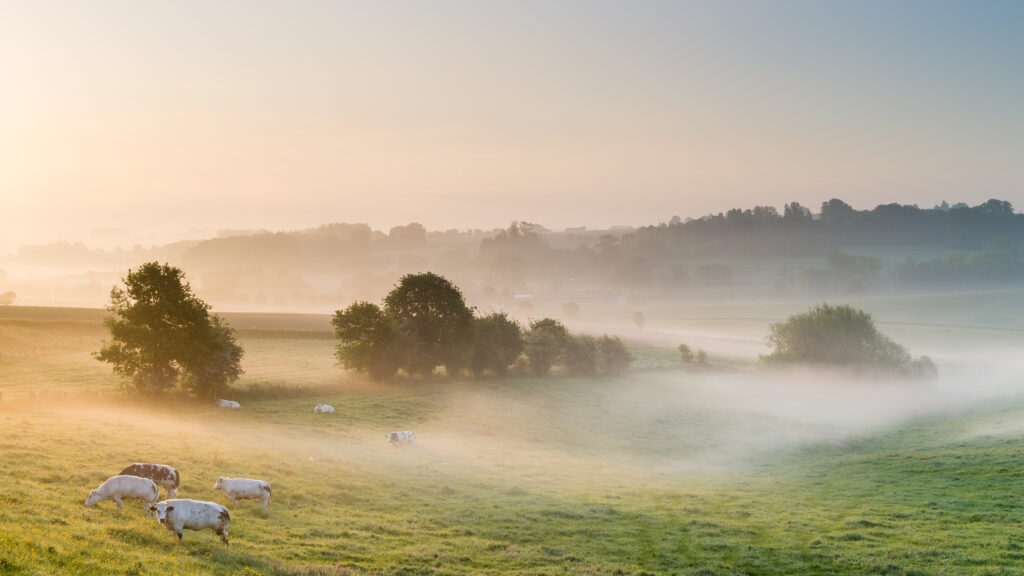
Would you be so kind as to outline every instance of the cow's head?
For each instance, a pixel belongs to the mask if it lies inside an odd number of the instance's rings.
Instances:
[[[90,507],[97,503],[100,499],[100,498],[96,490],[92,490],[85,501],[85,506]]]
[[[149,511],[150,515],[161,523],[165,523],[167,518],[167,513],[171,512],[174,508],[174,507],[166,502],[161,502],[154,505],[150,506]]]
[[[225,480],[225,477],[219,477],[215,484],[213,488],[214,490],[221,489],[222,489],[222,485],[224,480]]]

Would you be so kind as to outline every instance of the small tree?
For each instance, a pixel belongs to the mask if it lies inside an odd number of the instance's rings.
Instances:
[[[362,301],[354,303],[343,311],[336,311],[332,321],[335,331],[335,335],[339,342],[336,348],[336,356],[340,364],[349,369],[367,372],[374,380],[392,378],[400,365],[400,336],[396,323],[375,304]]]
[[[114,372],[129,380],[134,388],[142,392],[152,392],[171,389],[180,383],[184,390],[196,396],[216,396],[243,373],[240,363],[244,351],[234,340],[234,331],[217,316],[209,313],[210,306],[193,294],[180,269],[150,261],[135,270],[130,270],[123,280],[124,287],[114,286],[111,291],[111,302],[107,309],[112,314],[104,320],[112,339],[92,355],[98,360],[112,364]]]
[[[597,340],[598,362],[598,373],[607,376],[615,376],[620,374],[630,367],[635,358],[622,341],[617,337],[611,337],[604,335]]]
[[[570,338],[564,351],[563,364],[567,373],[572,376],[579,377],[591,377],[597,374],[598,368],[598,353],[597,340],[588,334],[574,335]]]
[[[549,318],[545,318],[530,323],[530,328],[525,338],[526,345],[525,350],[529,359],[530,367],[535,376],[542,377],[548,373],[552,365],[560,360],[571,338],[568,330],[559,321]]]
[[[516,321],[509,319],[505,312],[492,314],[474,319],[474,335],[471,362],[471,368],[474,374],[478,376],[486,370],[490,370],[497,375],[504,376],[507,372],[510,365],[514,363],[524,348],[522,329]]]
[[[698,349],[695,355],[695,362],[701,364],[705,364],[707,361],[707,353],[702,349]]]
[[[678,350],[680,354],[680,361],[683,363],[689,363],[693,361],[693,353],[687,344],[682,343],[678,346]]]

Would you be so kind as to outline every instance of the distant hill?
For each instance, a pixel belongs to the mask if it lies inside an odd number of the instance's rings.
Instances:
[[[128,268],[153,259],[182,267],[202,298],[222,309],[326,312],[359,300],[379,300],[403,274],[430,270],[447,276],[464,289],[474,306],[507,308],[528,317],[545,300],[558,310],[565,301],[595,299],[702,297],[726,298],[816,296],[895,290],[955,290],[1018,285],[1024,278],[1020,247],[1024,240],[1024,215],[1016,213],[1009,202],[994,199],[973,207],[959,204],[922,209],[914,205],[886,204],[860,211],[839,199],[830,199],[815,212],[794,202],[782,207],[760,206],[634,228],[552,231],[536,223],[516,222],[501,230],[429,231],[416,222],[382,232],[360,223],[333,223],[310,229],[284,232],[236,231],[215,238],[128,250],[105,251],[70,242],[22,247],[1,263],[12,271],[33,266],[66,269],[68,274],[33,283],[10,275],[0,289],[17,291],[19,303],[102,305],[112,283]]]

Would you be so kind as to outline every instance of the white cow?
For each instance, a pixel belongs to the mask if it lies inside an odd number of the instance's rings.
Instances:
[[[413,445],[415,441],[415,437],[412,431],[396,431],[385,435],[386,441],[396,447],[403,446]]]
[[[261,480],[239,478],[219,477],[213,489],[216,490],[220,489],[225,491],[229,497],[233,499],[233,505],[237,507],[239,499],[258,499],[264,511],[268,509],[271,496],[271,488],[270,484]]]
[[[103,500],[111,500],[115,502],[119,511],[123,511],[123,499],[139,499],[147,508],[159,499],[159,489],[154,481],[149,479],[131,475],[117,475],[107,479],[100,487],[90,492],[85,502],[85,506],[90,507]]]
[[[151,515],[168,529],[177,535],[179,542],[183,542],[183,529],[197,530],[212,529],[221,539],[228,546],[228,529],[230,521],[230,513],[227,508],[217,503],[187,499],[171,499],[157,503],[149,508]]]
[[[335,411],[332,406],[326,404],[318,403],[312,412],[317,413],[334,413]]]
[[[223,399],[215,399],[215,405],[222,408],[236,408],[234,409],[240,408],[240,404],[235,401]]]

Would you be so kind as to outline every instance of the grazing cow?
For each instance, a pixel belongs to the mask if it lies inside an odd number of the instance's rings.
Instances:
[[[180,477],[177,470],[170,466],[159,464],[136,463],[127,467],[119,473],[122,475],[128,475],[151,479],[158,485],[166,489],[169,498],[175,498],[180,481]]]
[[[395,447],[413,445],[415,440],[414,434],[410,431],[397,431],[385,435],[386,441]]]
[[[237,478],[219,477],[213,489],[216,490],[220,489],[225,491],[229,497],[233,499],[233,505],[237,507],[239,499],[258,499],[264,511],[268,509],[271,496],[271,486],[267,482],[260,480]]]
[[[235,401],[223,399],[215,399],[215,405],[222,408],[236,408],[234,409],[240,408],[240,404]]]
[[[147,508],[159,499],[159,488],[152,480],[132,475],[117,475],[107,479],[99,488],[90,492],[85,502],[85,506],[90,507],[103,500],[111,500],[115,502],[119,511],[123,511],[122,499],[139,499]]]
[[[151,516],[177,535],[179,542],[183,543],[183,529],[197,530],[212,529],[221,539],[224,544],[228,545],[228,529],[230,521],[230,513],[227,508],[217,503],[187,499],[170,499],[158,503],[149,507]]]
[[[334,413],[335,411],[332,406],[326,404],[318,403],[312,412],[317,413]]]

